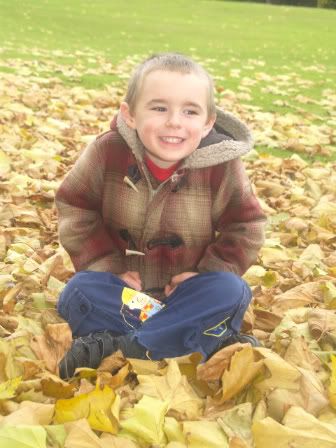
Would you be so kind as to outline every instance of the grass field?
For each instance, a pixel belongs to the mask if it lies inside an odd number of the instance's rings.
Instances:
[[[258,106],[264,111],[282,114],[291,113],[298,106],[297,95],[300,95],[299,110],[313,113],[312,120],[322,120],[330,114],[323,105],[326,96],[334,90],[336,75],[336,31],[335,27],[336,11],[330,10],[220,1],[196,1],[176,0],[166,1],[78,0],[0,0],[1,24],[0,28],[1,52],[0,70],[14,73],[25,70],[24,62],[29,60],[33,69],[32,74],[51,76],[55,74],[71,85],[82,85],[89,88],[99,88],[107,84],[124,84],[133,63],[152,52],[172,50],[186,53],[200,60],[214,74],[219,91],[226,90],[240,93],[240,98],[250,105]],[[58,71],[54,64],[59,64]]]

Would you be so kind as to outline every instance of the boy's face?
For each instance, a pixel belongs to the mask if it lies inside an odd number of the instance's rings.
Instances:
[[[207,110],[208,88],[207,80],[195,74],[184,74],[176,72],[157,70],[148,74],[143,81],[134,112],[130,112],[127,103],[122,103],[121,112],[128,125],[137,131],[139,137],[145,147],[148,156],[156,164],[162,168],[166,168],[180,161],[192,153],[198,146],[202,138],[209,133],[215,121],[215,117],[208,118]]]

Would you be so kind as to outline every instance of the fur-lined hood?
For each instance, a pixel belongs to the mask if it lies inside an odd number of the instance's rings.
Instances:
[[[199,147],[190,155],[186,158],[180,168],[185,168],[189,169],[210,167],[242,156],[249,152],[252,148],[253,142],[251,134],[246,125],[233,115],[216,108],[217,117],[216,122],[213,128],[205,138],[201,140]],[[129,127],[119,113],[116,120],[117,129],[132,151],[137,160],[142,160],[145,149],[135,130]],[[115,125],[115,120],[112,121],[111,127]]]

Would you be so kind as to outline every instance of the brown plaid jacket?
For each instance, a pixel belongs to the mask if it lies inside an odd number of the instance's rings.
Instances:
[[[59,215],[60,241],[70,255],[76,270],[108,271],[118,274],[128,270],[139,271],[144,290],[164,287],[173,275],[186,271],[233,271],[241,276],[255,260],[263,241],[263,232],[265,217],[255,196],[239,156],[248,152],[252,145],[252,139],[246,126],[230,114],[218,110],[216,125],[211,132],[168,180],[158,185],[152,178],[143,161],[144,148],[135,131],[127,126],[120,114],[113,120],[110,130],[99,136],[83,152],[62,183],[56,194],[56,203]]]

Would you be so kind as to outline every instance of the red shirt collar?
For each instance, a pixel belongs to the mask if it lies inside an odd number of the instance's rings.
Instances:
[[[167,168],[164,168],[157,166],[146,154],[144,159],[147,167],[150,172],[158,181],[162,182],[169,178],[175,171],[178,166],[180,162],[178,162],[175,164]]]

